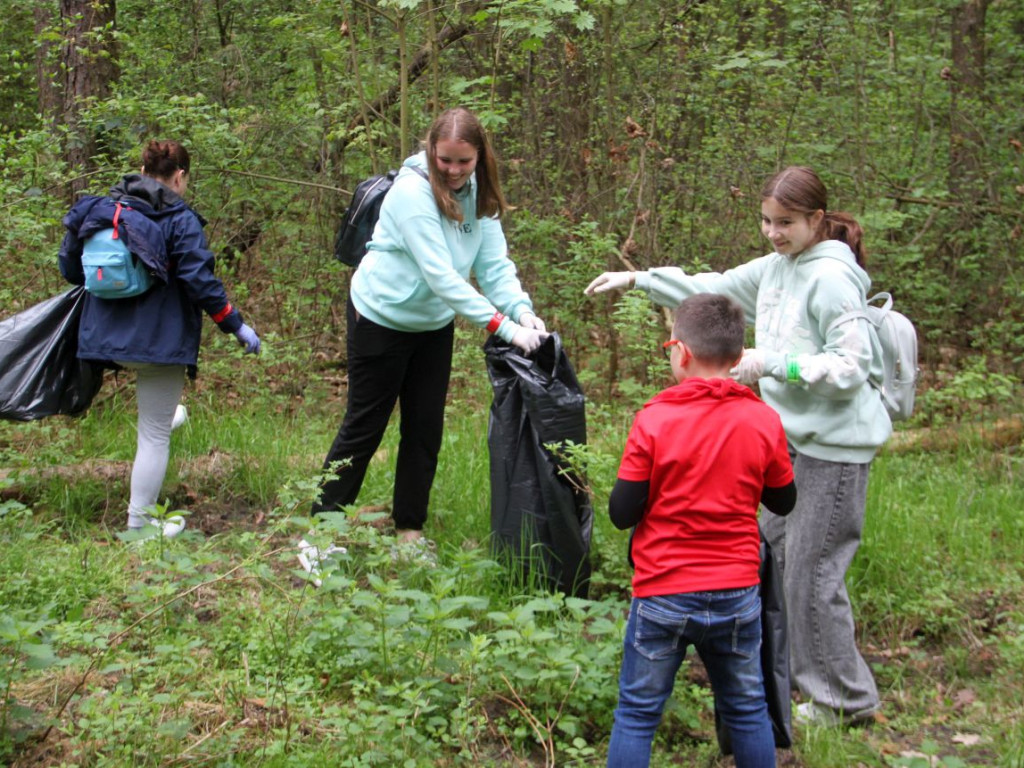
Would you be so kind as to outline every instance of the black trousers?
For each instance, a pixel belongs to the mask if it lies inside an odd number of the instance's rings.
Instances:
[[[445,404],[451,369],[454,332],[454,322],[436,331],[405,332],[388,329],[358,315],[350,299],[347,308],[348,399],[346,414],[324,463],[325,470],[332,462],[348,460],[323,486],[320,501],[313,506],[313,513],[337,510],[356,501],[370,461],[383,437],[396,402],[400,408],[400,439],[396,467],[392,514],[396,528],[421,530],[426,520],[430,493],[442,440]]]

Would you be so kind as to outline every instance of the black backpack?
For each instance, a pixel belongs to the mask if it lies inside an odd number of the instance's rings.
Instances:
[[[335,239],[334,250],[335,259],[349,266],[356,268],[366,253],[366,247],[372,236],[375,225],[378,220],[383,199],[392,186],[399,170],[390,170],[383,174],[371,176],[358,184],[353,194],[352,200],[344,214]],[[425,179],[429,178],[425,171],[415,166],[409,166]]]

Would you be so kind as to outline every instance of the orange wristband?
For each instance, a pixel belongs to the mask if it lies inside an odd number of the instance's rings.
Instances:
[[[502,313],[496,311],[494,315],[488,323],[486,327],[487,332],[494,333],[498,329],[505,317]]]

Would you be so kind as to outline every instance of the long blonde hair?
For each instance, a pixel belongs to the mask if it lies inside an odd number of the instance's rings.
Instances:
[[[476,115],[464,107],[455,107],[445,111],[435,119],[428,132],[425,143],[431,186],[437,204],[443,215],[459,222],[463,221],[462,209],[451,189],[444,182],[436,163],[437,143],[443,140],[465,141],[477,149],[477,163],[475,171],[477,187],[477,217],[499,217],[509,210],[500,186],[497,168],[497,161],[484,128]]]

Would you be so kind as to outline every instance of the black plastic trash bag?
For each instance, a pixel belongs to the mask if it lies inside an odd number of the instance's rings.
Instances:
[[[544,444],[586,443],[585,401],[578,381],[557,334],[552,333],[531,358],[494,335],[483,346],[494,396],[490,412],[488,438],[490,456],[492,544],[496,553],[520,569],[525,582],[535,573],[552,589],[579,597],[587,596],[591,570],[589,555],[593,518],[591,500],[580,479],[571,474],[567,465],[546,448]]]
[[[0,419],[28,421],[58,414],[74,415],[86,410],[103,382],[102,367],[77,358],[79,324],[85,299],[84,287],[77,286],[62,294],[47,300],[0,322]]]
[[[762,630],[761,663],[764,680],[765,695],[776,748],[788,748],[792,745],[790,669],[788,631],[781,571],[768,542],[762,537],[761,542],[760,586]],[[733,752],[729,732],[716,707],[715,712],[716,733],[722,754],[727,755]]]

